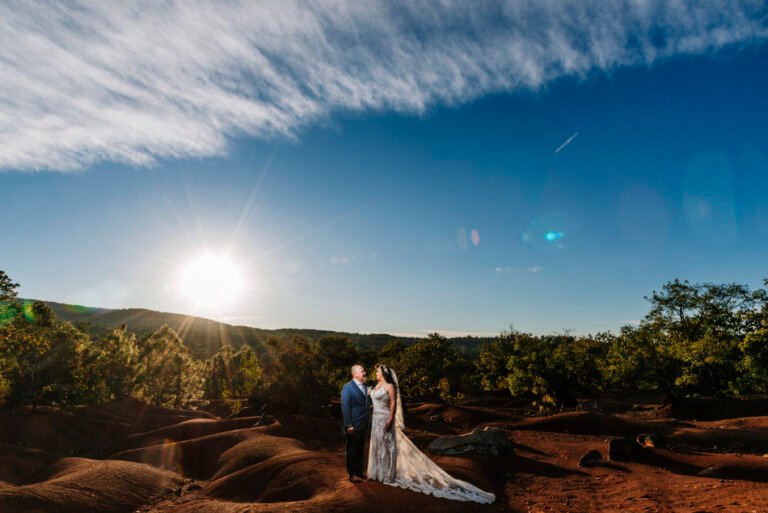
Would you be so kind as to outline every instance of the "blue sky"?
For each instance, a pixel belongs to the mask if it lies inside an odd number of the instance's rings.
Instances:
[[[768,115],[765,10],[760,3],[737,4],[739,17],[700,12],[723,25],[676,23],[675,13],[651,1],[647,12],[629,14],[621,36],[596,36],[557,8],[523,13],[572,46],[551,51],[511,21],[490,41],[471,31],[453,34],[450,4],[442,21],[430,18],[423,35],[396,17],[375,26],[381,35],[351,53],[333,45],[338,28],[321,17],[315,29],[329,38],[331,71],[338,61],[347,75],[331,80],[279,48],[264,49],[262,42],[242,42],[246,50],[259,50],[309,93],[277,98],[274,91],[284,91],[257,71],[233,71],[214,54],[201,54],[210,64],[190,79],[183,62],[172,61],[180,79],[195,81],[221,70],[236,74],[236,87],[216,86],[196,100],[169,95],[145,77],[103,68],[93,55],[75,49],[57,17],[42,21],[54,46],[109,76],[108,99],[92,84],[80,84],[63,66],[51,64],[64,82],[59,96],[41,87],[6,102],[10,116],[0,120],[13,143],[0,144],[0,268],[22,284],[22,296],[108,307],[134,307],[198,314],[248,326],[316,328],[359,332],[495,334],[513,324],[515,328],[540,334],[572,328],[577,333],[616,330],[648,311],[644,296],[675,277],[692,281],[742,282],[757,288],[768,275]],[[201,252],[226,253],[242,268],[245,292],[232,305],[195,304],[178,291],[177,277],[182,267]],[[8,58],[3,65],[15,73],[9,82],[39,86],[48,77]],[[423,65],[387,59],[425,39]],[[133,111],[111,108],[122,101],[114,77],[143,84],[141,93],[123,90]],[[584,4],[584,14],[610,21],[612,3]],[[512,59],[517,41],[544,65],[533,70],[529,58]],[[476,43],[477,49],[456,55],[449,42]],[[359,28],[372,14],[349,12],[347,21]],[[35,12],[16,13],[11,28],[24,32],[23,18]],[[495,13],[475,12],[474,23],[481,28]],[[392,43],[397,51],[381,46],[393,34],[409,44]]]

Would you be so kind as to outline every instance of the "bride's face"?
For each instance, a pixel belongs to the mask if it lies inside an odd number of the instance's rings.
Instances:
[[[381,369],[377,367],[376,370],[376,377],[378,381],[381,381],[383,377],[383,375]]]

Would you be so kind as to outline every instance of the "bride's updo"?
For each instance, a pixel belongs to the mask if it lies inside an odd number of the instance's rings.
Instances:
[[[381,364],[376,367],[382,372],[382,374],[386,383],[394,385],[397,390],[397,384],[394,378],[393,378],[391,369],[385,365]]]

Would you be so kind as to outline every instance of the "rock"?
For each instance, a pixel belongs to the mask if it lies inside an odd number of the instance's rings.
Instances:
[[[608,441],[608,461],[614,460],[618,461],[629,460],[632,456],[637,454],[640,449],[636,441],[630,438],[613,438]]]
[[[597,450],[590,450],[581,457],[578,464],[579,467],[585,466],[589,466],[595,462],[602,460],[602,454]]]
[[[636,439],[636,442],[642,447],[664,447],[664,443],[663,439],[659,435],[653,434],[639,434]]]
[[[485,427],[483,428],[475,428],[472,432],[463,435],[439,437],[431,442],[428,448],[432,453],[444,455],[470,453],[501,455],[512,453],[512,445],[505,431],[494,427]]]

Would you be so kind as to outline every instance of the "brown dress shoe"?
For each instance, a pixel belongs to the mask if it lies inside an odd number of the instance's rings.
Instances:
[[[358,476],[354,476],[354,475],[349,477],[350,482],[357,483],[361,483],[362,481]]]

